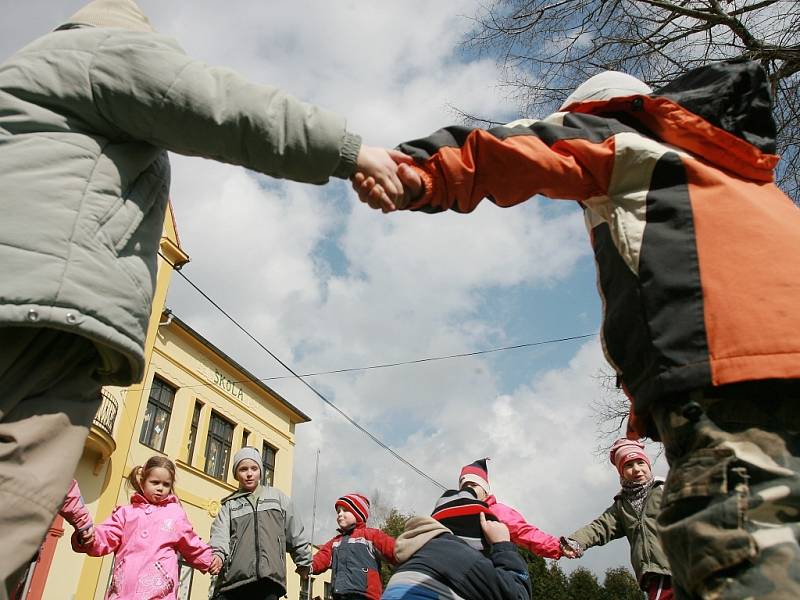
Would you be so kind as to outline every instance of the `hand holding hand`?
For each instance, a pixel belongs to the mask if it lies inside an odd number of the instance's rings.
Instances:
[[[560,537],[560,544],[562,555],[570,559],[575,559],[580,558],[583,554],[583,550],[578,543],[565,537]]]
[[[215,554],[212,560],[211,565],[208,572],[212,575],[218,575],[222,568],[222,560],[219,556]]]
[[[480,525],[487,540],[491,544],[502,542],[510,541],[510,534],[507,526],[499,521],[486,520],[485,513],[480,513]]]
[[[356,161],[356,172],[354,178],[360,175],[363,180],[371,180],[369,193],[364,196],[359,195],[361,199],[375,209],[381,209],[384,213],[396,210],[395,203],[403,198],[403,187],[397,175],[397,164],[393,155],[385,149],[377,147],[362,145]],[[397,153],[404,157],[402,153]]]
[[[95,536],[94,526],[90,526],[86,529],[82,530],[78,532],[78,538],[81,545],[85,546],[93,543]]]

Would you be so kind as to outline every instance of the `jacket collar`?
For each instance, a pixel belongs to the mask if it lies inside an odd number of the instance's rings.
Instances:
[[[143,495],[137,492],[131,496],[131,504],[138,505],[146,505],[161,506],[169,504],[178,502],[178,498],[173,494],[167,496],[158,503],[152,503]]]

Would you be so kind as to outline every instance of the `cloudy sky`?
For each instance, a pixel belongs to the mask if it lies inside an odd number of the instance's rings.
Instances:
[[[596,333],[600,312],[589,246],[578,207],[537,197],[519,207],[501,210],[487,203],[470,215],[379,214],[358,203],[346,182],[317,187],[272,180],[238,168],[199,159],[174,156],[172,195],[181,242],[192,259],[183,272],[251,331],[266,346],[301,373],[411,360]],[[327,397],[430,476],[448,486],[456,486],[460,466],[490,455],[490,479],[498,499],[517,507],[534,525],[554,534],[566,534],[600,514],[619,487],[613,467],[594,451],[601,443],[592,404],[603,396],[596,377],[605,365],[597,337],[478,356],[308,379]],[[381,2],[170,1],[139,0],[157,30],[176,36],[188,53],[209,63],[233,67],[256,81],[284,87],[296,96],[347,115],[349,127],[371,144],[392,146],[458,120],[450,106],[500,122],[518,117],[515,107],[498,86],[499,70],[493,59],[465,54],[459,47],[480,4],[472,0]],[[441,490],[382,450],[294,380],[280,379],[268,383],[314,420],[298,428],[293,496],[310,528],[316,452],[321,451],[315,541],[322,542],[334,533],[333,500],[344,492],[361,491],[405,512],[428,513]],[[176,314],[261,378],[285,375],[281,368],[176,276],[167,302]],[[58,23],[82,5],[74,0],[1,0],[6,18],[0,28],[0,59]],[[589,552],[581,561],[561,561],[567,571],[583,564],[601,575],[609,566],[628,565],[626,541]],[[654,470],[663,475],[666,469],[662,458]]]

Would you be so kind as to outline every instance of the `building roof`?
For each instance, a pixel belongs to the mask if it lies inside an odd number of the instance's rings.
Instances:
[[[165,309],[165,313],[171,315],[171,321],[228,363],[233,368],[241,373],[245,378],[241,383],[247,383],[259,388],[283,405],[289,412],[294,414],[295,418],[290,420],[296,423],[301,423],[310,422],[311,418],[291,403],[232,358],[178,317],[170,309]]]

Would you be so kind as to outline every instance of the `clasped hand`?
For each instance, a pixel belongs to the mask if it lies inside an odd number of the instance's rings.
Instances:
[[[413,158],[399,151],[370,146],[361,146],[356,165],[356,172],[351,179],[353,188],[360,200],[374,209],[379,209],[386,213],[407,207],[412,200],[420,196],[424,188],[419,173],[412,168]]]

